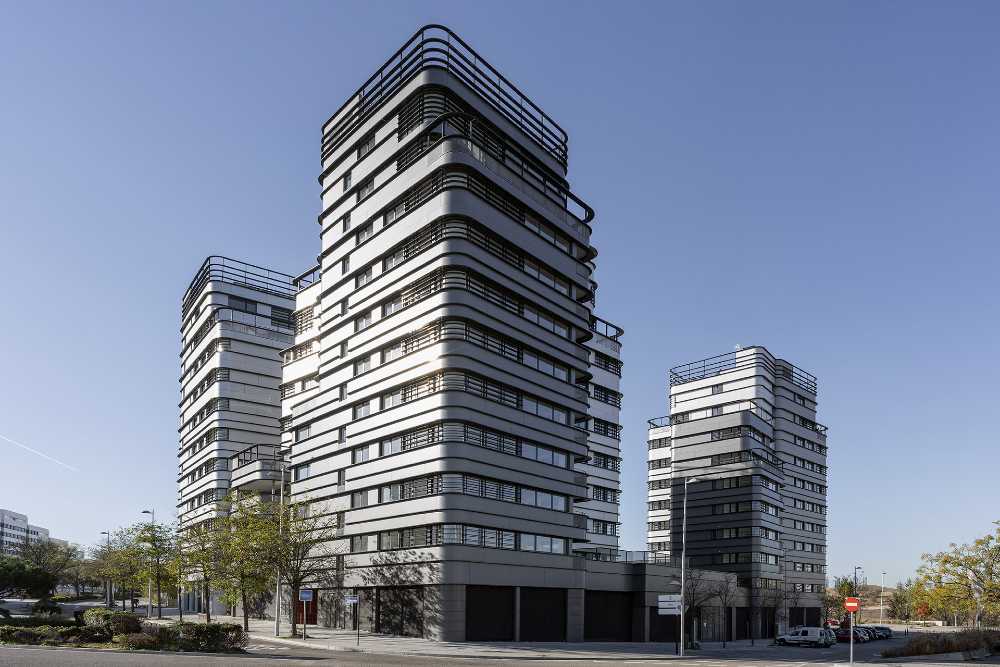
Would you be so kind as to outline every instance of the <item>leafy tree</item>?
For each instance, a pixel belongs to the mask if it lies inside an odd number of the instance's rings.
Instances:
[[[830,588],[825,588],[820,600],[822,609],[822,615],[824,620],[843,616],[843,598],[836,589]]]
[[[78,548],[45,539],[33,541],[28,541],[20,545],[16,555],[27,563],[50,576],[53,580],[53,586],[40,597],[47,599],[54,591],[55,585],[63,578],[74,562],[81,557]]]
[[[177,579],[167,565],[176,553],[175,532],[172,526],[164,524],[141,523],[136,525],[136,539],[144,554],[142,569],[140,576],[145,582],[151,582],[157,606],[162,605],[161,596],[163,589],[170,591]]]
[[[186,574],[193,574],[202,582],[206,618],[206,622],[211,622],[211,590],[217,579],[225,578],[224,547],[224,534],[220,529],[221,519],[207,521],[184,528],[178,536],[181,546],[181,570]]]
[[[909,579],[904,583],[899,584],[892,592],[889,602],[889,614],[891,618],[906,621],[911,620],[913,613],[913,609],[915,585],[912,579]]]
[[[97,565],[97,574],[118,584],[124,609],[127,603],[127,594],[141,587],[143,569],[145,565],[145,557],[144,550],[137,539],[138,530],[135,526],[117,529],[109,538],[109,542],[95,547],[94,554]]]
[[[273,555],[277,549],[278,527],[278,509],[273,504],[263,502],[258,496],[244,499],[232,499],[228,516],[220,522],[220,547],[224,565],[219,574],[218,585],[222,591],[224,599],[231,604],[239,603],[242,609],[244,630],[249,630],[249,616],[253,602],[267,595],[272,583],[275,571]]]
[[[958,545],[954,543],[949,545],[949,550],[933,554],[923,554],[923,564],[918,571],[919,578],[929,590],[929,599],[925,601],[930,608],[937,606],[940,612],[946,610],[956,619],[960,613],[965,616],[973,616],[978,619],[985,613],[990,616],[1000,615],[1000,522],[995,522],[996,528],[994,532],[976,540],[971,544]]]
[[[51,592],[57,582],[55,576],[20,558],[9,556],[0,556],[0,598],[9,597],[37,597],[44,598]]]

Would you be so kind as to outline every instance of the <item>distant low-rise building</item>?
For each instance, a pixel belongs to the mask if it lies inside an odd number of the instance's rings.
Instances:
[[[0,553],[7,555],[15,555],[24,544],[36,542],[40,540],[47,540],[59,543],[63,545],[68,545],[67,541],[56,539],[51,537],[48,529],[28,523],[28,517],[24,514],[5,509],[0,509]]]

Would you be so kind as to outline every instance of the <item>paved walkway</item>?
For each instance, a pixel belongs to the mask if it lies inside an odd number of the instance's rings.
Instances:
[[[274,621],[250,619],[250,641],[267,641],[324,650],[361,652],[385,655],[411,655],[425,657],[492,659],[577,659],[581,660],[606,659],[611,655],[626,659],[667,659],[675,657],[674,643],[548,642],[442,642],[419,638],[394,636],[370,633],[362,630],[359,637],[356,631],[309,626],[306,639],[289,637],[290,624],[282,622],[282,637],[274,637]],[[756,640],[753,646],[748,640],[727,642],[727,650],[751,651],[768,648],[769,640]],[[722,643],[702,643],[698,655],[705,655],[723,651]],[[212,621],[242,624],[242,618],[213,614]],[[204,615],[184,614],[185,621],[205,622]]]

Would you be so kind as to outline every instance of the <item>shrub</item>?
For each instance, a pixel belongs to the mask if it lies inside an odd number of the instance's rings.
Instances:
[[[155,650],[161,648],[157,638],[143,632],[134,632],[136,633],[119,634],[115,635],[113,641],[124,649],[131,650]]]
[[[238,652],[244,649],[248,641],[248,636],[241,625],[228,623],[211,623],[205,624],[184,622],[173,624],[177,632],[177,645],[179,650],[188,651],[221,652]]]
[[[105,643],[111,641],[111,634],[106,628],[99,626],[85,626],[78,629],[78,633],[75,639],[80,643]]]
[[[980,649],[995,650],[996,645],[1000,645],[1000,632],[988,631],[969,630],[958,632],[924,633],[915,634],[904,646],[887,649],[882,652],[882,657],[903,657],[967,651],[975,651]]]
[[[50,600],[45,599],[41,599],[32,605],[31,609],[32,615],[40,615],[42,616],[53,615],[62,616],[62,610],[60,606]]]
[[[13,617],[3,620],[2,625],[14,627],[38,627],[47,625],[54,626],[67,626],[74,625],[74,621],[68,619],[60,618],[26,617]]]
[[[42,640],[37,628],[18,628],[13,633],[11,639],[11,643],[24,644],[37,644]]]
[[[141,622],[138,616],[129,612],[111,610],[103,608],[93,608],[86,611],[83,616],[84,622],[87,626],[103,627],[111,634],[133,634],[141,631]]]

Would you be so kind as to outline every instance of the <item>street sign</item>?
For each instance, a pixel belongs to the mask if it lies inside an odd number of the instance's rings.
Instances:
[[[855,612],[859,611],[860,605],[859,599],[855,597],[846,597],[844,600],[844,609],[849,612]]]
[[[313,599],[313,591],[309,589],[299,589],[299,601],[304,602],[311,602]]]
[[[358,604],[359,600],[358,595],[344,595],[343,599],[345,604]]]
[[[658,615],[680,615],[680,607],[678,604],[677,606],[667,607],[658,607],[657,611]]]
[[[657,596],[658,607],[665,604],[674,605],[679,605],[681,600],[681,594],[662,594]]]

